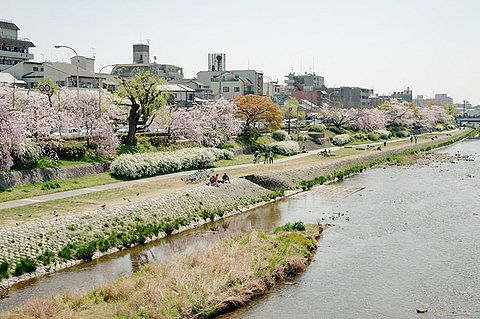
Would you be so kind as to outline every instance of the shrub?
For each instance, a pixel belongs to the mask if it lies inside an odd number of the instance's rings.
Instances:
[[[15,276],[20,276],[26,273],[34,272],[35,271],[37,267],[35,261],[30,258],[26,257],[28,258],[24,258],[20,259],[15,268],[14,273]]]
[[[350,136],[347,134],[339,134],[341,135],[336,135],[333,139],[333,144],[339,146],[345,145],[346,144],[350,142]]]
[[[75,253],[75,258],[87,261],[92,260],[93,256],[97,249],[97,245],[96,241],[91,241],[91,242],[83,244],[78,246]]]
[[[362,133],[356,133],[354,136],[354,138],[361,140],[366,140],[368,138],[366,134]]]
[[[329,126],[328,130],[338,135],[346,133],[345,132],[345,130],[341,128],[338,128],[334,126],[330,127]]]
[[[277,141],[283,141],[287,140],[288,136],[287,132],[283,131],[284,130],[279,130],[272,133],[272,138],[276,140]]]
[[[248,126],[250,127],[244,127],[241,133],[238,137],[238,138],[243,144],[248,145],[252,145],[261,135],[260,131],[257,128]]]
[[[273,153],[289,156],[294,155],[299,153],[300,149],[298,142],[294,141],[280,141],[282,142],[277,142],[269,145]]]
[[[298,221],[293,223],[288,223],[282,226],[280,226],[274,229],[274,232],[275,234],[282,231],[292,232],[293,231],[305,231],[305,226],[303,222],[302,221]]]
[[[326,128],[325,125],[321,124],[315,124],[317,125],[312,125],[308,127],[308,132],[324,132]]]
[[[370,141],[379,141],[380,139],[380,135],[375,133],[368,133],[368,135],[367,136]]]
[[[391,133],[390,131],[384,130],[375,130],[374,133],[378,134],[381,139],[388,139],[390,137]]]
[[[166,174],[182,170],[188,170],[200,168],[202,165],[202,155],[204,167],[213,167],[214,161],[222,159],[230,159],[234,157],[232,151],[212,148],[187,148],[172,152],[141,153],[121,155],[112,162],[110,170],[113,175],[131,179]]]
[[[395,131],[395,136],[400,138],[404,138],[410,136],[410,132],[406,131],[397,131],[396,133]]]
[[[37,257],[37,260],[41,262],[44,266],[46,266],[52,263],[55,259],[55,254],[52,252],[48,250],[47,250]]]
[[[8,278],[9,274],[9,263],[6,261],[0,261],[0,279],[7,278]]]
[[[41,187],[42,190],[46,190],[55,189],[61,188],[61,186],[58,181],[47,181],[49,182],[44,182]]]
[[[85,156],[87,149],[85,145],[85,143],[79,142],[66,142],[64,143],[63,143],[58,151],[58,156],[61,158],[69,160],[76,160],[81,158]]]
[[[20,168],[23,169],[30,169],[36,167],[36,166],[42,155],[42,149],[36,144],[32,142],[28,142],[26,146],[23,153],[15,158],[15,165]]]

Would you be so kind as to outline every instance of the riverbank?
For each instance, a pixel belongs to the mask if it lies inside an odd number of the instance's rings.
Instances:
[[[312,259],[317,247],[317,242],[323,229],[321,226],[307,226],[305,230],[300,230],[303,223],[298,227],[286,229],[281,227],[272,233],[268,233],[253,231],[233,236],[206,250],[187,257],[163,263],[146,265],[141,271],[94,290],[86,294],[74,294],[29,302],[24,306],[0,317],[21,319],[26,318],[190,318],[207,318],[222,314],[238,308],[266,293],[275,285],[304,271]]]
[[[294,192],[298,192],[300,188],[309,189],[302,186],[301,182],[307,180],[319,181],[319,176],[331,176],[331,181],[358,172],[350,168],[361,163],[367,168],[395,158],[391,155],[427,150],[457,141],[468,135],[469,131],[460,131],[451,136],[445,136],[438,139],[421,142],[417,145],[404,145],[384,152],[367,150],[365,155],[351,158],[335,158],[323,165],[310,166],[300,169],[282,171],[272,177],[287,177],[290,185],[285,184],[283,189],[277,189],[279,183],[267,184],[260,182],[264,177],[251,181],[241,178],[232,178],[232,184],[224,184],[220,188],[204,186],[200,186],[119,206],[109,207],[60,217],[54,211],[52,216],[44,220],[27,222],[3,229],[0,233],[0,278],[4,277],[0,287],[7,288],[20,281],[26,280],[108,254],[116,252],[120,249],[128,248],[172,234],[196,227],[202,224],[241,212],[284,196],[284,189],[290,189]],[[339,175],[342,166],[346,171]],[[312,157],[321,158],[317,154]],[[270,180],[274,180],[271,176],[267,176]]]

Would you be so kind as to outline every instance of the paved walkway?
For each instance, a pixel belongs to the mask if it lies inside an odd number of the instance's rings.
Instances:
[[[191,171],[185,171],[145,178],[137,180],[126,181],[80,189],[55,193],[29,198],[4,202],[0,203],[0,210],[10,208],[24,206],[36,203],[41,203],[75,196],[97,192],[107,190],[114,189],[152,182],[156,182],[175,177],[181,177],[189,175],[196,171],[193,170]],[[306,153],[302,153],[292,156],[276,160],[275,163],[280,163],[294,160],[314,154],[318,154],[324,148]],[[225,171],[255,166],[260,164],[255,164],[244,164],[219,168],[219,170]],[[384,142],[377,142],[375,143],[371,143],[349,146],[346,147],[352,148],[365,147],[368,145],[382,145]],[[332,151],[337,151],[345,147],[329,147],[328,149]],[[407,140],[410,138],[403,138],[394,141],[390,141],[389,144]]]

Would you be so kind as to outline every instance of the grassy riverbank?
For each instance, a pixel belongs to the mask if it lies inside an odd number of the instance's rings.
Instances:
[[[0,317],[5,319],[44,318],[207,318],[233,310],[264,294],[276,284],[303,271],[307,267],[315,252],[319,235],[322,229],[317,226],[308,226],[305,231],[294,230],[290,227],[282,227],[271,233],[253,231],[233,236],[206,250],[193,255],[164,263],[147,265],[140,271],[132,275],[124,277],[111,284],[100,287],[86,294],[74,294],[33,301],[9,314]]]

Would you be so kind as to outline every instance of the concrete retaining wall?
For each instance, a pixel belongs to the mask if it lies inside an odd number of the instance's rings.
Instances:
[[[62,180],[81,177],[88,175],[103,173],[108,171],[110,163],[91,163],[93,164],[88,164],[55,168],[38,169],[30,170],[6,172],[0,173],[0,185],[7,188],[15,186],[19,186],[31,183],[39,183],[54,180]]]

